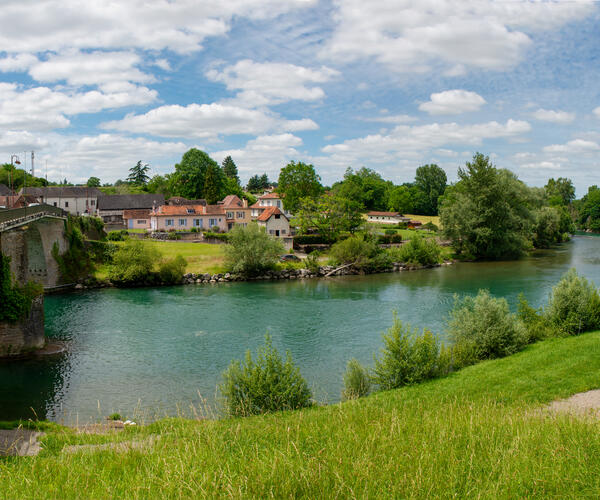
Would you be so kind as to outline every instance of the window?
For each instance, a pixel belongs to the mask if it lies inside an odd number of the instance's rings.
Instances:
[[[53,206],[56,207],[57,206],[57,202],[53,202]]]
[[[187,210],[187,214],[195,214],[195,209],[193,208],[188,208]]]
[[[275,219],[280,219],[280,214],[275,214]]]
[[[194,219],[194,226],[197,227],[203,227],[203,219]]]
[[[168,226],[173,226],[174,224],[174,220],[172,219],[166,219],[165,221],[165,225]]]
[[[222,220],[222,218],[217,219],[219,220],[220,223]]]
[[[281,234],[286,234],[286,230],[284,229],[282,229],[281,232]]]
[[[90,200],[86,199],[86,208],[89,204],[89,201]]]
[[[212,227],[217,225],[217,220],[212,218],[210,219],[209,220],[209,226]]]
[[[226,218],[229,219],[233,219],[234,217],[234,213],[232,212],[227,212],[226,214]]]
[[[245,212],[237,212],[236,214],[236,218],[240,219],[244,219],[245,217]]]
[[[179,226],[187,226],[187,219],[179,219]]]
[[[147,221],[145,220],[137,220],[136,223],[139,224],[146,224]]]
[[[65,201],[65,208],[68,208],[69,206],[69,202],[67,201]]]
[[[280,209],[281,205],[281,201],[279,200],[277,200],[277,207],[279,207]]]
[[[269,230],[269,234],[274,235],[275,233],[275,231],[273,230]]]
[[[90,202],[91,206],[95,206],[95,200],[91,200]]]

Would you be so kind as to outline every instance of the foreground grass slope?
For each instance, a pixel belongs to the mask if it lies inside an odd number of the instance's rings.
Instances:
[[[111,436],[77,436],[70,430],[51,431],[45,439],[45,450],[36,458],[13,458],[0,460],[0,498],[139,498],[228,496],[329,498],[334,497],[481,497],[486,498],[599,496],[600,490],[600,423],[591,418],[550,415],[537,410],[547,402],[600,386],[600,331],[575,337],[544,341],[508,358],[480,363],[443,379],[342,404],[252,418],[202,422],[169,419]],[[152,434],[161,436],[146,449],[121,453],[109,450],[64,454],[64,445],[145,440]]]

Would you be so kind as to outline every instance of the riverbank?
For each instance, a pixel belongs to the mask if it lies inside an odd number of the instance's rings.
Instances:
[[[249,418],[215,421],[168,419],[146,426],[128,428],[118,433],[82,434],[72,429],[50,426],[41,440],[42,452],[36,457],[3,459],[0,463],[0,490],[6,498],[80,498],[83,490],[88,498],[120,497],[135,498],[232,496],[237,497],[376,497],[381,496],[418,498],[475,497],[595,497],[600,486],[598,472],[600,440],[596,417],[556,414],[543,410],[550,402],[600,386],[600,331],[575,337],[548,340],[531,346],[519,354],[469,367],[448,377],[412,387],[380,393],[361,400],[291,412]]]

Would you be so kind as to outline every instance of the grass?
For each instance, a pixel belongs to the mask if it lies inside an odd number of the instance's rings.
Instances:
[[[168,419],[111,436],[77,435],[71,430],[50,430],[44,440],[44,450],[38,457],[0,459],[0,498],[108,498],[302,497],[309,498],[359,497],[414,498],[553,498],[596,497],[600,488],[600,433],[597,419],[546,415],[536,410],[552,400],[600,386],[600,331],[575,337],[544,341],[508,358],[480,363],[443,379],[335,405],[250,418],[215,421]],[[120,453],[110,450],[62,454],[65,445],[147,439],[152,434],[161,436],[147,449]]]
[[[440,220],[439,216],[416,215],[413,214],[404,214],[405,217],[409,217],[413,220],[417,220],[423,223],[424,224],[431,222],[440,227]]]

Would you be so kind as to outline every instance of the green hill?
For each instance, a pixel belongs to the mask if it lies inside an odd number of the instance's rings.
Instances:
[[[37,457],[0,459],[0,498],[105,498],[230,497],[391,497],[395,498],[470,497],[496,498],[535,497],[597,497],[600,492],[600,422],[595,418],[554,415],[538,410],[547,402],[600,386],[600,331],[575,337],[542,341],[509,358],[481,363],[442,379],[341,404],[251,418],[214,421],[164,420],[115,435],[77,435],[73,431],[55,427],[44,439],[45,450]],[[66,454],[65,445],[127,441],[131,448],[86,449]]]

